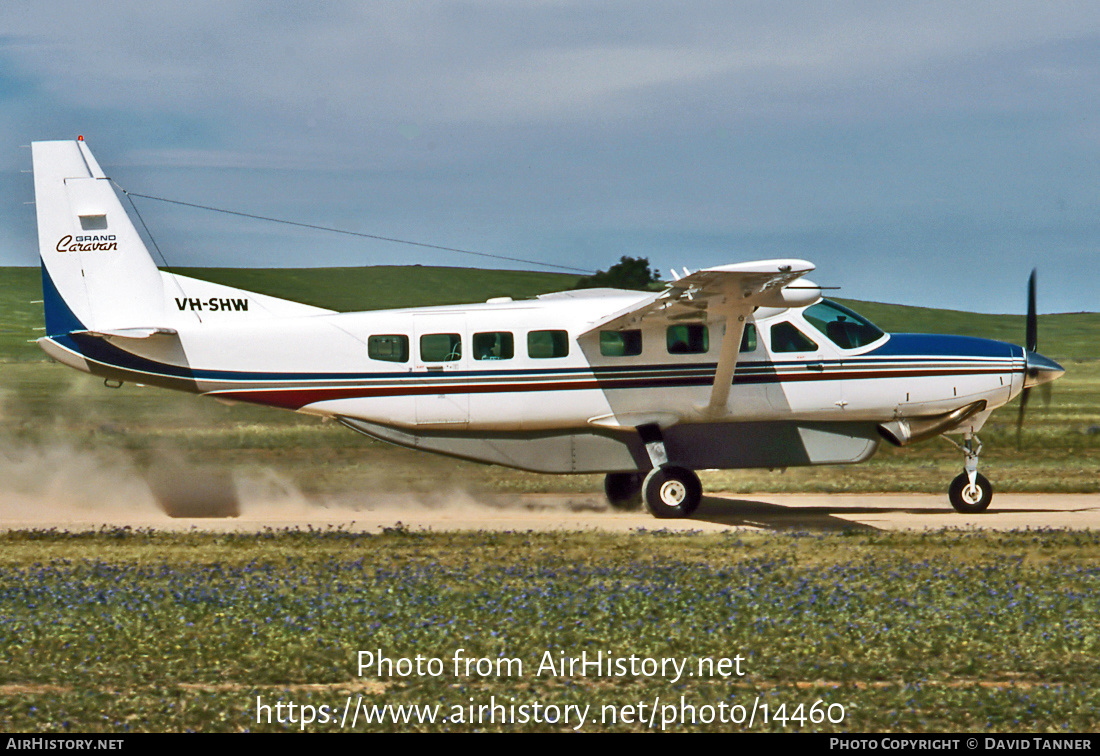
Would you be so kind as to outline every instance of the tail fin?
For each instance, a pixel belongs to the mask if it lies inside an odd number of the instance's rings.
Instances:
[[[106,177],[82,139],[78,141],[38,142],[32,144],[35,192],[47,333],[52,336],[79,330],[106,330],[157,325],[164,320],[163,278]]]
[[[47,335],[51,337],[82,331],[95,333],[158,332],[186,325],[255,319],[326,315],[329,310],[159,271],[107,178],[82,139],[75,141],[39,142],[32,143],[35,189]]]

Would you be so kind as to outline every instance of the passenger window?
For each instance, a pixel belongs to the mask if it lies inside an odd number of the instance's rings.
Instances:
[[[739,350],[740,353],[752,352],[756,350],[757,346],[757,332],[754,323],[747,323],[744,328],[743,334]]]
[[[642,336],[640,330],[628,330],[624,331],[600,331],[600,351],[603,356],[619,357],[640,355],[642,351]]]
[[[425,334],[420,337],[420,357],[423,362],[449,362],[461,359],[461,337],[457,334]]]
[[[514,341],[513,334],[509,332],[491,332],[487,333],[477,333],[473,335],[472,342],[474,360],[503,360],[512,359],[514,355]]]
[[[371,335],[368,339],[368,357],[374,360],[405,363],[409,361],[409,338],[404,335]]]
[[[709,352],[709,334],[706,326],[699,324],[683,324],[668,327],[666,334],[667,351],[671,354],[697,354]]]
[[[771,327],[771,344],[773,352],[785,353],[817,351],[818,345],[789,322],[782,322]]]
[[[563,330],[545,330],[528,332],[528,356],[536,359],[566,357],[569,352],[569,341],[568,332]]]

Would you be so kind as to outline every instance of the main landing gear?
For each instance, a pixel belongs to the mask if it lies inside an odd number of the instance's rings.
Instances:
[[[605,476],[605,493],[612,508],[622,511],[637,511],[644,503],[646,508],[653,516],[663,519],[689,517],[697,508],[701,500],[701,484],[697,475],[689,469],[672,465],[666,465],[651,469],[648,474],[638,473],[610,473]]]
[[[653,467],[648,473],[609,473],[605,479],[605,492],[612,507],[621,510],[635,510],[644,502],[647,510],[655,517],[664,519],[689,517],[697,508],[701,500],[702,490],[699,478],[692,470],[669,463],[660,429],[653,425],[638,428]]]
[[[961,450],[965,454],[964,471],[952,481],[949,491],[950,502],[956,511],[969,514],[983,512],[988,508],[993,495],[992,485],[985,476],[977,472],[978,460],[983,446],[976,435],[967,435],[961,445],[946,436],[944,438]]]
[[[640,509],[642,504],[642,489],[645,476],[641,473],[610,473],[606,475],[604,487],[606,496],[612,508],[624,511],[634,511]]]
[[[647,509],[655,517],[664,519],[690,517],[699,506],[702,492],[700,480],[692,470],[672,465],[665,465],[653,469],[646,475],[643,485],[643,498]]]

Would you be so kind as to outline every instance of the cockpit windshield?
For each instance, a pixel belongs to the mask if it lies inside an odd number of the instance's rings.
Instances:
[[[873,343],[884,335],[883,331],[858,314],[830,300],[824,299],[818,303],[804,310],[803,315],[807,321],[839,347],[843,349],[854,349]]]

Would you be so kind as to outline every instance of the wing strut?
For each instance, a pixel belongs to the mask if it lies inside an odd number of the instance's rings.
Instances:
[[[713,415],[724,414],[731,387],[745,325],[745,313],[732,310],[728,310],[725,319],[725,332],[722,340],[716,372],[709,402],[703,410],[704,414]]]

